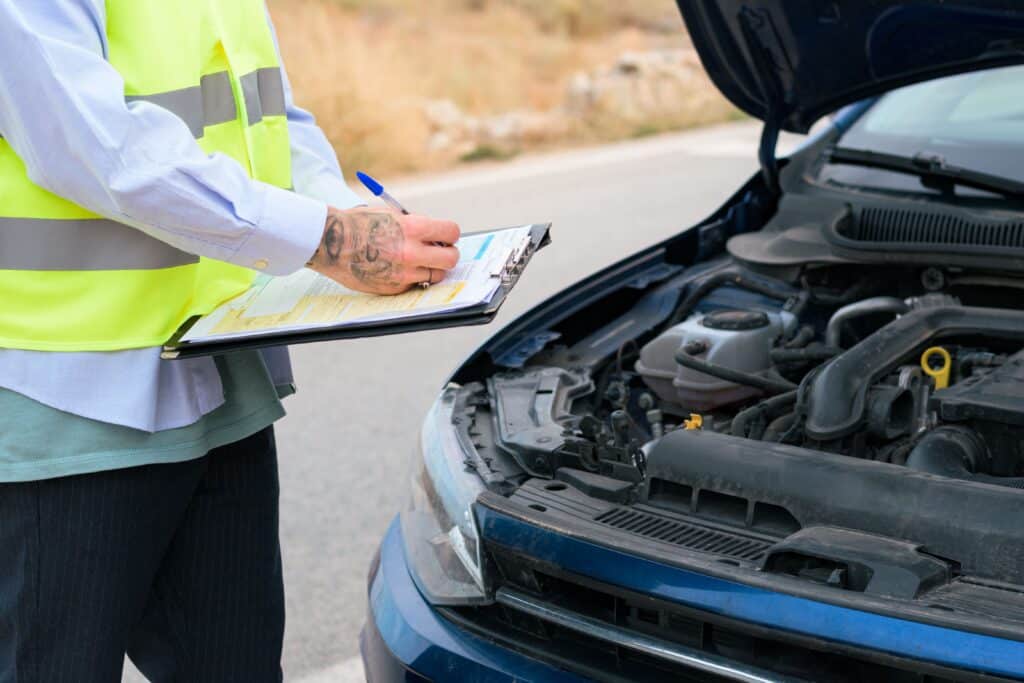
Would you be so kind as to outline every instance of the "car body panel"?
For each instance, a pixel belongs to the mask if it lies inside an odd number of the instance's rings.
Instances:
[[[400,680],[469,681],[484,683],[510,683],[514,681],[536,681],[546,683],[581,683],[584,679],[485,641],[457,627],[445,619],[427,603],[414,584],[406,560],[400,525],[396,518],[389,528],[381,544],[379,568],[370,579],[370,612],[363,636],[363,652],[369,683],[389,683]],[[378,634],[387,653],[373,646]],[[395,673],[402,668],[415,672],[398,678]]]
[[[703,64],[717,87],[739,108],[758,119],[775,121],[783,130],[806,133],[817,119],[846,105],[903,86],[948,75],[1005,65],[1024,63],[1024,7],[1013,0],[976,0],[970,3],[908,2],[897,0],[834,0],[827,2],[779,2],[775,0],[678,0],[679,7]]]

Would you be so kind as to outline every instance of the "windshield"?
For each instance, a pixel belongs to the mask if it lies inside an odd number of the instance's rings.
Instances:
[[[904,88],[885,95],[840,139],[839,147],[874,151],[909,157],[920,154],[942,156],[949,165],[1024,181],[1024,76],[1024,66],[1013,66],[944,78]],[[833,168],[829,174],[832,180],[862,184],[877,184],[893,174],[865,169]],[[915,181],[903,177],[901,183],[909,183],[920,192],[921,186]],[[874,182],[865,183],[866,176],[874,176]]]

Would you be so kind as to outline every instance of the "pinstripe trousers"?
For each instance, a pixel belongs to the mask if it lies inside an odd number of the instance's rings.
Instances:
[[[155,465],[46,481],[0,485],[0,683],[120,683],[125,654],[153,682],[211,683],[281,681],[280,661],[284,626],[284,599],[278,527],[278,473],[273,429],[269,428],[251,437],[213,451],[201,459],[177,464]]]

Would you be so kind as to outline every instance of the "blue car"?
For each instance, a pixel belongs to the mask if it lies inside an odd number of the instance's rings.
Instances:
[[[369,573],[369,611],[361,646],[369,681],[985,681],[1024,680],[1024,65],[1024,5],[1008,0],[778,2],[766,0],[678,0],[692,40],[716,86],[739,107],[764,122],[759,172],[706,221],[584,280],[514,321],[460,366],[427,415],[411,468],[411,502],[390,527]],[[786,160],[774,154],[779,131],[805,133],[821,120],[804,146]]]

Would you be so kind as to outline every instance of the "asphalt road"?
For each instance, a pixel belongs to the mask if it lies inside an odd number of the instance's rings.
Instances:
[[[360,680],[357,638],[366,607],[366,568],[380,538],[404,500],[410,453],[422,416],[456,363],[518,314],[597,269],[702,220],[756,170],[757,124],[740,123],[599,148],[524,159],[491,167],[477,167],[430,179],[400,183],[389,189],[413,211],[456,219],[466,231],[533,222],[553,221],[553,245],[537,255],[496,322],[489,326],[300,347],[292,352],[300,392],[286,402],[289,415],[277,426],[282,482],[282,534],[288,598],[288,622],[284,662],[286,681],[338,683]],[[142,680],[129,672],[126,681]]]

